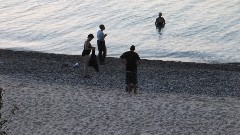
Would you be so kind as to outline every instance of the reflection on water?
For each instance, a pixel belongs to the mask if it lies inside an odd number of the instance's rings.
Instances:
[[[156,30],[160,36],[158,37],[161,37],[162,33],[162,29],[164,29],[164,27],[156,27]]]

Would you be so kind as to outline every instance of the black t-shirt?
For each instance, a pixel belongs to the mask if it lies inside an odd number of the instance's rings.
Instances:
[[[129,71],[137,71],[137,61],[141,59],[140,58],[138,54],[136,52],[132,51],[129,51],[124,53],[119,57],[122,59],[126,59],[126,63],[127,61],[126,66],[126,70]]]
[[[158,17],[157,19],[156,17],[156,22],[155,23],[156,27],[164,27],[165,23],[165,19],[162,17]]]

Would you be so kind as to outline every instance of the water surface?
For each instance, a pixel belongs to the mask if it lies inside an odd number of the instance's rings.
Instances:
[[[69,54],[73,55],[81,53],[84,41],[89,33],[96,35],[99,25],[103,23],[106,27],[105,33],[109,34],[106,41],[108,52],[108,56],[114,57],[118,57],[125,51],[127,51],[132,44],[136,45],[136,50],[139,54],[141,58],[190,62],[219,63],[240,62],[240,13],[240,0],[234,0],[230,1],[224,0],[171,0],[167,1],[161,0],[135,0],[131,1],[125,0],[90,0],[92,1],[82,0],[78,1],[74,0],[7,0],[0,0],[0,48],[6,48],[15,50],[38,51],[53,53]],[[163,12],[163,16],[166,20],[166,27],[160,31],[155,28],[154,22],[159,12]],[[95,37],[92,42],[93,46],[97,46]]]

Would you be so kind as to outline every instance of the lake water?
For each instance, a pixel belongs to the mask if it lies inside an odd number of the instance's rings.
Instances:
[[[89,33],[96,35],[100,24],[104,24],[106,28],[104,32],[108,34],[106,38],[106,43],[109,57],[119,57],[123,52],[127,51],[133,43],[136,47],[136,52],[138,52],[141,58],[150,59],[191,62],[212,63],[221,63],[240,62],[240,0],[234,0],[162,0],[104,0],[23,0],[0,0],[0,48],[6,49],[32,51],[38,51],[52,53],[68,54],[72,55],[81,54],[84,41]],[[154,23],[159,12],[162,12],[166,22],[165,28],[160,31],[156,29]],[[92,45],[96,47],[96,37],[92,41]]]

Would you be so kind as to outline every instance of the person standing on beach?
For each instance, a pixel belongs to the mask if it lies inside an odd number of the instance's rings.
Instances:
[[[160,17],[156,18],[155,25],[157,28],[163,28],[165,25],[165,20],[162,16],[162,14],[160,11],[159,16]]]
[[[134,53],[135,49],[135,47],[133,44],[130,48],[130,51],[124,52],[120,57],[120,58],[122,62],[122,63],[126,65],[126,76],[127,92],[131,93],[132,89],[134,89],[134,93],[137,94],[137,65],[139,64],[140,60],[140,59],[139,55],[135,52]]]
[[[84,73],[84,78],[91,78],[90,74],[89,76],[89,71],[88,66],[90,65],[88,65],[90,57],[91,50],[95,50],[95,47],[92,47],[91,43],[90,42],[94,37],[94,35],[93,34],[89,34],[86,41],[85,41],[84,45],[84,49],[82,53],[83,61],[84,65],[83,69]]]
[[[105,38],[107,35],[108,34],[104,34],[103,31],[104,29],[105,31],[105,27],[102,23],[99,27],[100,29],[97,33],[97,43],[99,54],[98,53],[99,57],[99,61],[101,65],[105,64],[106,54],[106,50],[107,52],[105,42]]]

